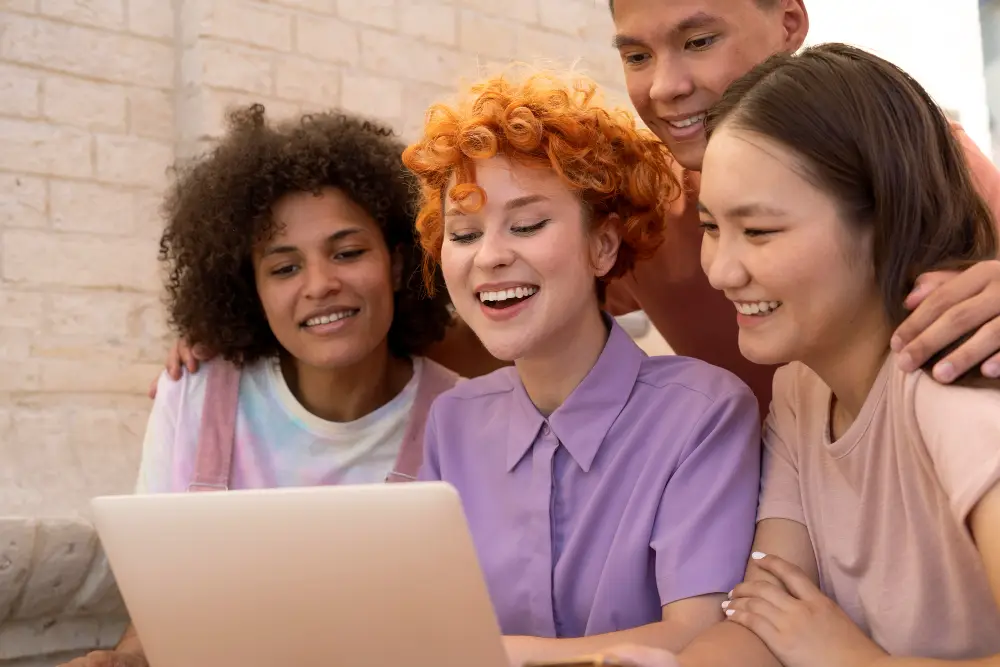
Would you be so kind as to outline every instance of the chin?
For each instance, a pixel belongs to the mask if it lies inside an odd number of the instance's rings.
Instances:
[[[751,341],[745,340],[744,335],[740,334],[739,347],[742,356],[753,363],[761,365],[779,365],[788,363],[795,360],[787,347],[781,344],[758,340]]]

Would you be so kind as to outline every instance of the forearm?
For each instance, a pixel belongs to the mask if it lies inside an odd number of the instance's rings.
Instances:
[[[535,661],[556,660],[603,652],[611,647],[627,644],[634,644],[664,649],[674,652],[678,651],[696,636],[700,628],[689,626],[673,621],[662,621],[639,627],[615,632],[576,638],[545,638],[518,636],[505,638],[506,645],[513,664],[530,660]]]
[[[705,631],[692,640],[677,657],[681,667],[730,667],[735,664],[745,667],[782,667],[780,662],[770,651],[761,639],[748,629],[729,621],[723,621]]]
[[[121,653],[126,653],[135,656],[145,658],[145,653],[138,636],[135,627],[130,623],[124,633],[115,650]]]

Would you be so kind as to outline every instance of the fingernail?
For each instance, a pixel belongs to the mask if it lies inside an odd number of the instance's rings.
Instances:
[[[728,609],[724,612],[727,617],[731,617],[735,612],[736,611],[732,609]]]
[[[983,365],[982,370],[983,375],[990,378],[1000,378],[1000,362],[990,361]]]
[[[894,352],[898,352],[902,349],[903,345],[902,339],[898,335],[894,335],[890,341],[890,347]]]
[[[752,552],[751,557],[755,560],[760,560],[762,559],[767,555],[761,552]]]
[[[911,372],[915,369],[912,356],[908,353],[903,353],[898,356],[897,361],[899,368],[905,372]]]
[[[955,368],[951,362],[943,362],[936,365],[933,370],[933,375],[939,382],[946,383],[953,381],[956,376]]]
[[[727,598],[728,597],[731,600],[733,596],[734,591],[732,589],[728,594]]]
[[[721,602],[721,607],[724,609],[728,608],[730,601],[728,600]]]

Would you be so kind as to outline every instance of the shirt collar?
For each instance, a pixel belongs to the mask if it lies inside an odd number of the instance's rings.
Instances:
[[[645,355],[613,318],[603,315],[610,328],[608,340],[595,365],[557,410],[552,413],[547,421],[553,432],[584,472],[588,472],[604,439],[630,397]],[[522,383],[515,377],[510,426],[507,445],[507,471],[511,471],[531,448],[546,420],[530,400]]]

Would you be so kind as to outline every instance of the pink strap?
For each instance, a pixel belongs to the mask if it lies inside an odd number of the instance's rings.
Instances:
[[[451,388],[457,383],[459,376],[439,364],[425,358],[423,361],[424,367],[410,414],[410,418],[394,469],[386,477],[386,482],[393,483],[415,481],[423,458],[424,432],[431,405],[438,395]]]
[[[188,488],[190,492],[220,490],[224,491],[229,489],[230,474],[241,371],[236,365],[225,361],[219,360],[207,365],[207,385],[198,441],[194,477]]]

